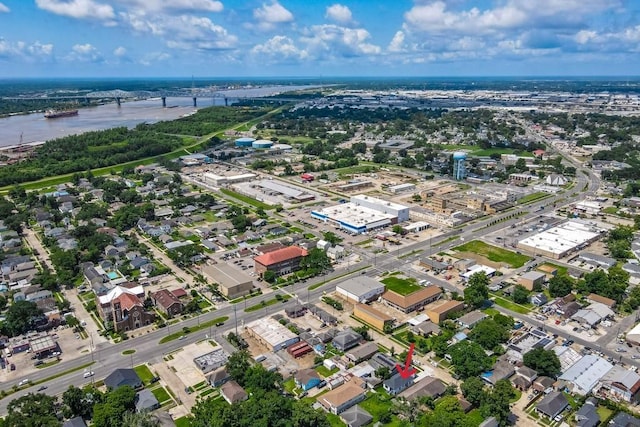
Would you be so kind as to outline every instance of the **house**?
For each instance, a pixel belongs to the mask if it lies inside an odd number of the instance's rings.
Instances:
[[[551,378],[544,376],[540,376],[533,382],[533,386],[532,386],[534,390],[539,392],[543,392],[554,385],[555,381]]]
[[[300,269],[300,263],[303,257],[307,256],[308,252],[304,249],[297,246],[291,246],[280,249],[260,255],[254,258],[255,272],[261,276],[263,276],[266,271],[272,271],[278,276],[291,273]]]
[[[547,303],[548,299],[544,293],[539,293],[535,294],[530,297],[530,302],[535,305],[537,306],[541,306]]]
[[[481,378],[490,385],[495,385],[499,381],[504,379],[508,379],[515,371],[514,366],[507,361],[499,360],[494,366],[490,372],[490,373],[481,374]]]
[[[576,427],[595,427],[600,424],[600,420],[599,416],[597,412],[598,402],[596,398],[590,397],[585,402],[581,407],[575,414]]]
[[[340,332],[334,337],[332,341],[332,345],[337,349],[343,352],[350,349],[354,347],[362,340],[362,336],[351,329],[345,329],[344,331]]]
[[[230,404],[232,404],[247,400],[248,395],[244,389],[234,380],[230,380],[221,386],[220,393],[225,400]]]
[[[207,378],[210,385],[214,387],[219,387],[231,379],[231,377],[225,367],[221,367],[213,371]]]
[[[162,289],[152,294],[151,298],[155,306],[159,308],[163,312],[170,318],[181,313],[184,307],[183,303],[172,293],[166,289]]]
[[[538,403],[536,407],[536,411],[540,414],[552,419],[561,413],[569,404],[567,399],[563,393],[557,391],[553,391],[548,394]]]
[[[402,376],[398,373],[397,373],[388,379],[383,382],[383,388],[390,394],[395,396],[403,391],[413,384],[414,376],[412,375],[406,378]]]
[[[420,397],[427,396],[436,399],[444,394],[446,390],[445,384],[440,380],[434,377],[427,377],[420,380],[403,391],[399,396],[404,398],[407,400],[413,400]]]
[[[601,303],[608,307],[608,308],[612,308],[616,306],[616,301],[612,299],[605,297],[599,295],[594,293],[592,293],[587,296],[586,300],[592,303]]]
[[[355,405],[350,408],[342,412],[340,415],[341,420],[349,427],[361,427],[371,423],[373,419],[372,415],[358,405]]]
[[[159,403],[157,399],[152,392],[148,389],[142,389],[136,393],[135,402],[136,412],[147,412],[155,410],[159,407]]]
[[[294,376],[294,381],[297,387],[305,391],[309,390],[317,386],[321,382],[321,378],[315,370],[310,368],[308,369],[303,369],[296,372]]]
[[[365,399],[366,390],[363,387],[364,383],[361,379],[354,377],[347,382],[324,394],[317,397],[317,400],[327,411],[337,415],[343,412],[361,401]]]
[[[120,368],[115,370],[109,375],[104,379],[104,384],[110,389],[116,389],[122,386],[130,386],[135,389],[142,387],[143,384],[142,381],[137,374],[134,369],[124,368]]]
[[[427,320],[419,323],[413,326],[412,327],[412,332],[419,335],[426,337],[433,335],[438,335],[441,330],[438,324],[431,322],[427,316]]]
[[[374,342],[367,342],[365,343],[353,348],[347,352],[345,352],[345,356],[352,362],[356,364],[362,361],[370,358],[379,351],[378,344]]]
[[[514,388],[515,388],[521,391],[525,391],[529,388],[531,384],[528,380],[523,377],[518,375],[515,375],[510,378],[510,381]]]
[[[512,384],[517,388],[522,391],[526,390],[531,386],[538,375],[536,371],[532,369],[525,366],[521,366],[516,369],[516,374],[511,379]]]
[[[488,317],[488,315],[480,311],[476,310],[471,312],[464,315],[457,319],[457,321],[462,328],[471,329],[478,323]]]
[[[78,416],[64,422],[62,426],[63,427],[87,427],[86,423],[85,422],[82,417]]]
[[[442,294],[442,290],[436,286],[428,286],[417,291],[407,295],[401,295],[393,291],[387,291],[382,296],[382,301],[386,304],[396,309],[405,313],[410,313],[426,305],[439,299]]]
[[[624,412],[619,412],[608,424],[609,427],[640,427],[640,418],[634,417]]]

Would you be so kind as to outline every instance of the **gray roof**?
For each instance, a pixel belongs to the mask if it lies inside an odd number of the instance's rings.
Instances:
[[[333,338],[332,343],[337,347],[342,349],[346,349],[355,346],[363,337],[351,329],[347,329],[339,333]]]
[[[382,292],[384,292],[384,285],[378,281],[374,279],[364,275],[360,275],[352,278],[341,283],[337,287],[355,295],[360,296],[368,293],[375,289],[382,288]]]
[[[592,354],[590,355],[586,355],[564,372],[559,378],[560,379],[572,383],[585,393],[593,389],[596,384],[604,377],[606,373],[610,371],[613,365],[601,357]]]
[[[608,268],[612,267],[616,264],[616,260],[612,258],[597,254],[588,252],[584,252],[579,255],[579,259],[589,264],[601,267]]]
[[[353,348],[346,353],[346,355],[350,360],[354,361],[359,361],[369,357],[379,351],[377,343],[373,342],[369,342],[362,344]]]
[[[104,379],[104,383],[107,387],[112,388],[117,388],[121,386],[128,385],[134,388],[142,384],[142,381],[134,370],[135,369],[124,368],[114,370],[109,376]]]
[[[382,384],[392,390],[403,390],[409,386],[413,381],[412,375],[407,378],[402,377],[399,373],[397,373],[391,377],[382,383]]]
[[[136,402],[135,404],[137,413],[142,411],[155,409],[159,403],[157,399],[149,389],[143,389],[136,394]]]
[[[553,391],[545,396],[536,407],[537,410],[548,416],[552,418],[556,416],[565,409],[568,405],[568,401],[564,394],[557,391]]]
[[[473,325],[484,319],[488,317],[488,315],[480,311],[476,310],[462,316],[458,318],[458,322],[462,325]]]
[[[600,421],[599,416],[597,412],[597,402],[594,404],[588,399],[576,413],[575,415],[576,425],[578,427],[595,427],[599,425]]]
[[[62,427],[88,427],[82,417],[78,416],[68,420],[64,422]]]
[[[433,377],[427,377],[422,379],[401,393],[400,396],[408,400],[410,400],[424,396],[428,396],[436,398],[444,394],[446,387],[442,381]]]
[[[624,412],[619,412],[609,423],[609,427],[640,427],[640,419],[632,416]]]
[[[545,275],[545,274],[540,272],[534,271],[529,271],[522,275],[521,278],[530,280],[534,281],[540,279],[542,276],[544,279]]]
[[[346,423],[348,427],[360,427],[369,424],[374,418],[365,410],[357,405],[355,405],[350,408],[344,411],[340,415],[341,419]]]
[[[497,427],[500,425],[499,424],[496,418],[492,416],[492,417],[489,418],[483,421],[479,426],[480,427]]]

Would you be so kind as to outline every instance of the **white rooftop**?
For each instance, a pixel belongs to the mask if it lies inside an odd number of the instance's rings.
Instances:
[[[482,265],[476,265],[472,267],[471,268],[471,269],[465,273],[462,274],[463,277],[468,280],[473,274],[477,273],[482,272],[489,276],[495,273],[496,269],[493,268],[488,266]]]
[[[246,327],[254,331],[254,333],[261,337],[273,347],[277,347],[283,343],[288,341],[297,337],[298,336],[277,321],[270,317],[266,318],[262,318],[247,324]]]
[[[590,226],[576,221],[570,221],[521,240],[519,243],[533,248],[559,255],[588,242],[597,237],[599,233],[594,231]]]
[[[316,212],[335,220],[358,227],[366,226],[368,224],[386,220],[390,222],[393,218],[397,218],[395,215],[382,213],[373,209],[350,202],[324,208]]]
[[[614,366],[601,357],[593,355],[586,355],[573,365],[558,378],[573,383],[579,390],[574,390],[583,395],[591,391],[594,387],[611,369]]]
[[[102,305],[111,303],[112,300],[120,296],[125,293],[136,295],[145,294],[143,286],[137,286],[133,288],[127,288],[119,286],[116,286],[106,294],[99,297],[100,304]]]
[[[358,194],[360,195],[355,195],[351,197],[351,201],[357,203],[361,201],[383,205],[389,206],[391,209],[398,210],[402,210],[407,209],[407,206],[385,200],[377,198],[368,195]]]

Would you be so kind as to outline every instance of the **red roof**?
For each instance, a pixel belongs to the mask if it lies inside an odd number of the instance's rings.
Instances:
[[[121,308],[123,310],[131,310],[135,306],[143,306],[140,300],[137,296],[127,293],[123,293],[117,298],[111,302],[120,302]]]
[[[175,295],[175,294],[165,289],[161,289],[154,294],[154,298],[158,304],[162,305],[166,310],[172,305],[176,303],[181,304],[179,300]]]
[[[254,261],[265,266],[273,265],[278,263],[299,257],[307,256],[308,252],[304,249],[297,246],[290,246],[260,255],[254,258]]]
[[[187,292],[183,289],[182,288],[178,288],[171,291],[171,292],[174,296],[178,298],[185,297],[187,296]]]

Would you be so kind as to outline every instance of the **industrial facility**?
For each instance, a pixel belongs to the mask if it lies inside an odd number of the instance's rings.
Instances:
[[[536,255],[541,255],[556,259],[560,259],[573,252],[583,248],[594,241],[600,238],[602,231],[582,222],[574,221],[569,221],[526,238],[518,242],[517,247],[530,252]]]

